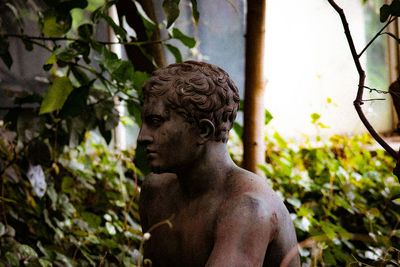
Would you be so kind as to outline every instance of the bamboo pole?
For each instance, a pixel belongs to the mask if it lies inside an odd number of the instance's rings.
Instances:
[[[243,167],[252,172],[263,175],[262,171],[256,165],[265,163],[264,132],[265,113],[264,104],[264,89],[266,82],[263,73],[265,26],[266,0],[254,0],[252,1],[247,1],[247,20],[246,43],[245,86],[244,109],[244,131],[243,140],[244,150]]]

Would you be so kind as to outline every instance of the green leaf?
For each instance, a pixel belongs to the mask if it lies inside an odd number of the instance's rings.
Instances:
[[[194,38],[187,36],[181,32],[178,28],[173,28],[172,32],[172,36],[174,39],[178,39],[180,41],[186,46],[189,48],[193,48],[196,44],[196,40]]]
[[[2,60],[8,68],[9,69],[10,69],[13,62],[11,55],[9,52],[9,44],[7,40],[2,36],[0,34],[0,56]]]
[[[72,47],[68,47],[65,49],[61,50],[57,50],[56,52],[56,56],[58,61],[68,62],[72,62],[74,61],[76,56],[77,56],[75,52]]]
[[[330,128],[330,127],[320,122],[317,124],[317,125],[322,128]]]
[[[265,110],[265,125],[268,125],[269,123],[273,118],[272,114],[266,109]]]
[[[240,99],[240,103],[238,111],[244,111],[244,99]]]
[[[4,224],[0,222],[0,237],[4,235],[6,232],[6,228]],[[4,201],[4,199],[1,199],[1,201]]]
[[[108,24],[113,30],[116,35],[119,35],[122,39],[126,39],[126,33],[125,29],[124,29],[116,24],[112,18],[102,13],[99,15],[104,19],[105,19]]]
[[[198,26],[200,13],[199,13],[197,5],[197,0],[191,0],[192,6],[192,12],[193,16],[196,26]]]
[[[88,42],[78,40],[73,42],[68,46],[71,48],[75,50],[76,52],[75,56],[75,60],[78,60],[80,55],[81,56],[82,56],[85,62],[85,63],[90,64],[89,53],[90,55],[90,47]]]
[[[102,54],[103,50],[104,47],[106,49],[104,44],[102,44],[92,39],[90,39],[89,42],[90,46],[97,52],[100,54]]]
[[[332,240],[332,239],[335,238],[335,234],[336,236],[334,229],[334,225],[333,225],[330,223],[324,221],[320,221],[320,222],[322,229],[327,236],[328,238]]]
[[[5,257],[8,263],[12,266],[20,266],[19,263],[19,256],[18,254],[13,252],[8,251],[5,253]]]
[[[93,32],[93,25],[91,24],[84,24],[80,26],[79,25],[78,32],[79,36],[83,39],[85,40],[90,38],[92,36]]]
[[[101,222],[101,217],[91,212],[85,211],[80,215],[82,216],[84,220],[88,222],[89,227],[96,228],[100,226]]]
[[[181,63],[182,61],[182,56],[180,50],[176,47],[172,45],[168,44],[164,45],[166,46],[168,50],[172,53],[175,58],[176,63]]]
[[[152,22],[147,19],[142,15],[141,14],[142,20],[144,25],[147,38],[151,39],[151,38],[153,35],[155,31],[156,27],[156,25]]]
[[[52,263],[48,260],[40,258],[39,261],[41,267],[51,267],[53,266]]]
[[[386,21],[389,17],[391,12],[391,9],[389,5],[386,4],[384,5],[380,8],[380,22],[382,22],[382,23]]]
[[[117,55],[111,51],[107,50],[109,49],[104,49],[104,59],[105,60],[101,59],[98,60],[101,66],[103,66],[107,71],[111,73],[115,71],[120,65],[121,59],[119,59]]]
[[[233,124],[233,129],[239,138],[241,140],[242,140],[243,134],[243,126],[239,124],[239,123],[235,121]]]
[[[72,18],[69,12],[65,13],[61,16],[53,10],[49,10],[44,13],[43,24],[42,32],[47,36],[50,37],[59,37],[68,32],[71,27],[72,23]]]
[[[301,202],[298,198],[294,197],[289,197],[288,199],[287,197],[287,202],[294,206],[294,207],[299,208],[300,208],[301,204]]]
[[[106,129],[105,125],[105,121],[103,120],[101,120],[98,125],[99,125],[99,129],[101,134],[108,145],[110,142],[112,137],[112,133],[111,131]]]
[[[127,103],[127,109],[130,115],[133,116],[138,126],[140,127],[142,123],[141,116],[141,108],[140,103],[139,103],[136,101],[128,100]]]
[[[141,93],[142,88],[143,84],[147,81],[150,76],[147,72],[137,71],[135,71],[133,75],[134,87],[137,92]]]
[[[312,113],[311,116],[313,125],[314,124],[315,124],[318,119],[320,119],[321,116],[317,113]]]
[[[112,130],[117,126],[119,122],[119,118],[120,118],[118,110],[114,108],[112,108],[110,113],[109,113],[105,122],[105,129],[108,130]]]
[[[167,28],[169,28],[175,21],[178,17],[180,12],[179,8],[179,4],[180,0],[164,0],[162,6],[167,19]]]
[[[325,264],[328,266],[337,266],[337,263],[333,254],[328,251],[324,251],[323,256],[322,254],[324,263]]]
[[[132,63],[129,61],[123,60],[119,60],[118,65],[118,66],[112,73],[112,78],[119,82],[123,83],[129,80],[131,80],[133,79],[134,69]]]
[[[69,79],[70,78],[63,76],[65,77],[58,77],[54,82],[47,93],[46,94],[43,100],[41,105],[39,115],[51,112],[56,110],[60,110],[63,106],[69,95],[72,92],[73,88],[72,84]]]
[[[287,144],[285,140],[280,136],[278,132],[275,132],[273,136],[274,138],[277,142],[280,148],[282,149],[287,147]]]
[[[390,11],[391,15],[396,16],[400,16],[400,0],[393,0],[390,6]]]
[[[82,85],[86,85],[90,83],[90,81],[88,77],[85,72],[80,69],[79,67],[73,66],[72,65],[71,70],[76,80]]]
[[[53,52],[49,58],[47,60],[43,66],[43,69],[47,71],[50,70],[53,65],[57,60],[56,53],[56,51],[53,51]]]
[[[35,250],[31,247],[27,245],[23,244],[19,246],[18,250],[22,258],[27,259],[37,258],[38,256]]]
[[[61,191],[65,193],[72,193],[75,184],[75,180],[71,177],[69,176],[65,176],[62,181],[61,187]]]
[[[33,49],[33,44],[31,40],[27,38],[22,38],[22,41],[24,45],[26,50],[28,51],[32,51]]]

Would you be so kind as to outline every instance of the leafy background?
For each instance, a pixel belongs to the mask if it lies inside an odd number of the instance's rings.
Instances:
[[[141,247],[149,236],[141,233],[138,211],[138,195],[145,170],[139,150],[116,150],[111,144],[113,131],[121,120],[115,103],[125,103],[134,123],[140,125],[140,110],[141,86],[149,76],[149,71],[137,69],[135,62],[120,59],[108,46],[114,42],[97,38],[96,31],[103,23],[112,29],[120,44],[136,47],[153,65],[154,59],[146,49],[149,44],[161,43],[174,55],[177,62],[182,61],[182,54],[169,41],[175,38],[191,49],[196,41],[172,26],[179,14],[178,1],[164,0],[163,6],[167,19],[166,25],[155,24],[138,8],[137,13],[146,29],[147,40],[138,40],[113,21],[108,12],[118,1],[91,1],[79,0],[53,1],[47,0],[35,14],[21,2],[5,3],[0,7],[8,10],[16,30],[11,32],[2,27],[0,33],[0,57],[8,68],[12,67],[13,59],[9,44],[12,37],[20,40],[28,51],[46,50],[49,55],[42,68],[48,75],[48,85],[44,92],[33,92],[28,88],[22,93],[4,89],[15,105],[6,110],[0,130],[0,172],[1,176],[0,209],[0,266],[142,266]],[[308,266],[340,266],[349,265],[398,266],[400,261],[400,189],[398,181],[391,172],[395,162],[384,151],[369,148],[373,143],[368,135],[352,137],[333,136],[326,142],[317,137],[302,145],[282,139],[279,134],[266,136],[267,152],[267,163],[260,167],[265,173],[271,185],[279,194],[291,213],[296,229],[301,249],[302,262]],[[28,173],[31,166],[41,166],[48,189],[41,198],[29,180]],[[239,165],[242,127],[236,122],[234,128],[236,135],[231,135],[230,152]],[[155,41],[151,39],[158,26],[169,32],[168,39]],[[37,25],[38,36],[31,36],[24,33],[27,22]],[[311,121],[318,129],[324,127],[318,114],[312,114]],[[191,0],[194,22],[200,20],[196,1]],[[266,125],[273,116],[266,111]]]

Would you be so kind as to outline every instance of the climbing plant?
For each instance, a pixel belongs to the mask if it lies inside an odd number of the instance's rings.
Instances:
[[[361,51],[357,52],[344,10],[333,0],[328,0],[328,2],[338,14],[343,25],[344,31],[359,78],[358,83],[358,88],[355,100],[354,101],[354,105],[360,119],[373,137],[388,153],[400,163],[399,153],[388,144],[377,132],[368,120],[363,111],[362,106],[366,101],[371,101],[375,99],[363,99],[363,93],[366,88],[371,92],[373,91],[384,94],[390,93],[395,101],[396,110],[399,110],[398,96],[400,92],[399,80],[394,81],[388,90],[370,88],[365,85],[366,75],[360,59],[376,40],[382,36],[386,35],[396,40],[399,45],[400,43],[399,38],[394,34],[388,31],[386,31],[389,25],[397,21],[397,20],[400,15],[400,0],[392,0],[390,4],[383,4],[379,10],[379,16],[380,22],[384,24],[381,29],[377,32]],[[400,177],[400,164],[397,164],[393,171],[396,176]],[[361,1],[365,4],[367,0]]]
[[[180,51],[169,42],[174,38],[190,48],[195,45],[195,40],[174,27],[173,23],[179,15],[179,1],[164,1],[163,6],[167,20],[164,24],[156,24],[147,16],[139,1],[131,1],[136,7],[133,11],[144,27],[146,38],[139,40],[123,22],[129,18],[120,16],[118,20],[110,16],[110,11],[120,1],[90,0],[44,0],[40,1],[3,1],[0,5],[1,17],[0,38],[0,57],[5,66],[12,71],[14,63],[11,41],[21,41],[27,51],[33,53],[46,51],[47,57],[43,64],[47,85],[43,93],[33,92],[29,87],[17,92],[3,87],[0,91],[12,98],[14,103],[11,107],[1,107],[5,114],[0,120],[0,266],[141,266],[140,244],[144,241],[140,231],[137,202],[140,182],[142,174],[133,161],[135,151],[113,151],[109,146],[115,128],[121,120],[115,103],[124,103],[135,124],[140,124],[140,110],[141,86],[149,76],[150,72],[134,68],[132,60],[140,65],[139,59],[123,60],[110,49],[110,45],[136,46],[143,57],[154,64],[154,58],[147,46],[155,43],[165,45],[178,61],[183,60]],[[152,37],[160,28],[168,34],[165,39],[156,40]],[[98,31],[107,32],[109,28],[116,40],[99,37]],[[194,20],[199,20],[196,1],[191,0]],[[33,26],[35,34],[27,34],[27,26]],[[92,140],[97,137],[92,132],[100,133],[100,139]]]

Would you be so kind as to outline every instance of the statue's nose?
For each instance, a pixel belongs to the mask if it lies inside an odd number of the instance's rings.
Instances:
[[[152,138],[151,132],[145,124],[142,124],[142,126],[139,133],[138,139],[138,143],[146,144],[147,143],[151,143],[153,140],[153,136]]]

